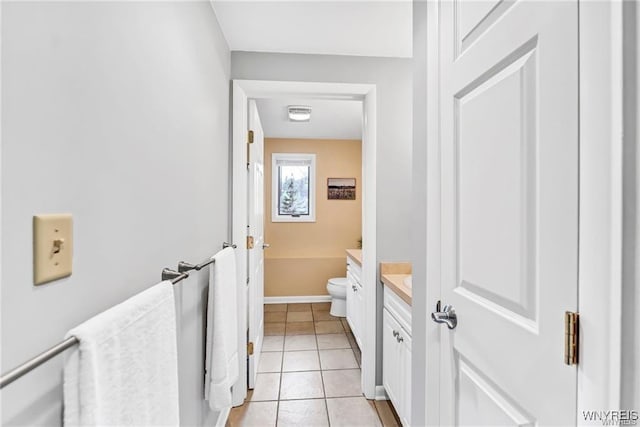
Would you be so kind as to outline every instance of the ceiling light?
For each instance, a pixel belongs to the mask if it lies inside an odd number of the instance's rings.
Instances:
[[[312,108],[309,106],[294,105],[290,105],[288,108],[288,116],[290,121],[297,122],[306,122],[310,121],[311,114]]]

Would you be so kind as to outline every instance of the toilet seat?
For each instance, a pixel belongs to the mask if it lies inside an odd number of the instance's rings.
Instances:
[[[330,278],[327,283],[338,286],[342,286],[346,287],[348,284],[348,279],[345,277],[338,277],[334,278]]]
[[[344,277],[339,277],[335,278],[328,279],[327,289],[331,296],[339,297],[342,299],[346,298],[346,292],[348,281],[348,279]]]

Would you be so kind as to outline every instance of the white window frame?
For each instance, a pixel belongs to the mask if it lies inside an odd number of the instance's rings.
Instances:
[[[311,153],[272,153],[272,171],[271,175],[272,187],[272,222],[316,222],[316,155]],[[303,160],[311,162],[309,177],[309,215],[295,217],[291,215],[281,215],[279,212],[279,179],[277,162],[283,160],[289,160]]]

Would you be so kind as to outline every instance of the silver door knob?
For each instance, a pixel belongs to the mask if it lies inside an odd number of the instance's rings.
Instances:
[[[452,329],[456,328],[457,324],[457,316],[453,307],[449,305],[445,305],[442,311],[432,312],[431,316],[433,320],[437,323],[442,323],[446,324],[448,328],[452,330]]]
[[[264,243],[262,246],[263,249],[267,249],[270,248],[270,244]]]

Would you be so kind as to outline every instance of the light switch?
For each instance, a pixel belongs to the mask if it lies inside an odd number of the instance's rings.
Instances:
[[[38,215],[33,217],[34,261],[34,284],[39,285],[71,275],[72,271],[73,245],[73,239],[72,214],[48,214],[46,215]]]

